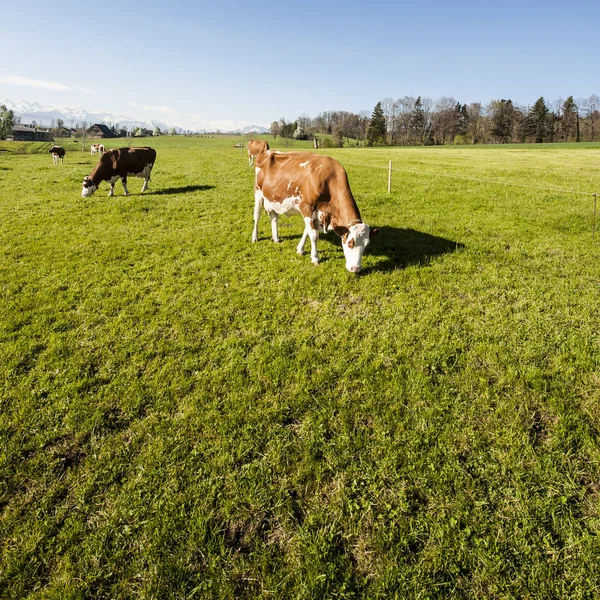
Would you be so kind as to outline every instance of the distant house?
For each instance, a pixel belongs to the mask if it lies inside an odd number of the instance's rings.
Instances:
[[[90,127],[89,127],[86,133],[89,138],[115,138],[116,136],[110,129],[109,127],[103,124],[94,124]]]
[[[29,126],[19,125],[12,128],[13,141],[27,141],[31,142],[36,141],[53,141],[53,136],[51,131]]]

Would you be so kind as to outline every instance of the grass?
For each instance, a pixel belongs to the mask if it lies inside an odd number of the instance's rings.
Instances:
[[[363,259],[364,276],[346,273],[339,239],[323,235],[319,243],[321,266],[294,253],[303,225],[300,219],[281,220],[282,245],[270,244],[268,218],[262,217],[259,242],[252,245],[253,173],[232,137],[146,139],[159,152],[150,191],[140,196],[141,180],[130,181],[131,196],[108,199],[106,183],[91,199],[80,198],[81,183],[98,158],[68,148],[64,165],[54,166],[48,153],[13,153],[11,144],[0,145],[0,541],[0,597],[14,598],[596,598],[600,593],[600,456],[598,438],[600,407],[600,260],[591,238],[592,197],[489,182],[593,192],[599,188],[600,145],[327,150],[345,165],[365,221],[381,228]],[[388,160],[394,164],[393,192],[386,195]]]

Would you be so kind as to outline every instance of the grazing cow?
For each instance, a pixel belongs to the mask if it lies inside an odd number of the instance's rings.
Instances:
[[[105,152],[105,147],[101,144],[92,144],[91,147],[91,155],[93,155],[96,153],[100,153],[101,157]]]
[[[145,179],[141,192],[146,191],[156,157],[156,151],[150,147],[130,148],[125,148],[109,150],[102,155],[98,164],[89,176],[84,178],[82,192],[82,197],[89,197],[96,191],[102,181],[108,181],[110,185],[109,197],[114,195],[114,185],[120,177],[126,195],[128,196],[127,179],[129,175]]]
[[[65,149],[63,147],[54,145],[49,151],[52,155],[55,166],[58,163],[59,158],[62,165],[63,163],[64,157],[66,153]]]
[[[259,154],[268,150],[269,150],[269,146],[267,142],[262,140],[250,140],[247,145],[248,152],[249,166],[253,165],[255,157]]]
[[[253,242],[258,241],[258,222],[263,206],[271,219],[272,240],[279,243],[278,220],[280,215],[301,214],[305,223],[305,229],[297,248],[298,254],[304,254],[304,246],[308,236],[311,243],[311,260],[314,265],[319,264],[317,245],[319,233],[333,231],[341,237],[347,270],[354,273],[360,272],[363,253],[370,241],[370,228],[363,221],[350,189],[346,171],[337,161],[329,157],[305,152],[292,152],[286,153],[267,151],[256,156],[255,175],[255,198]]]

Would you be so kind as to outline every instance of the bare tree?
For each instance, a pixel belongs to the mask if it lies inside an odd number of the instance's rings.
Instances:
[[[307,115],[305,114],[301,114],[297,119],[297,123],[298,127],[308,132],[311,126],[311,118]]]
[[[471,143],[474,144],[482,141],[480,138],[480,133],[482,113],[482,107],[481,103],[472,103],[466,108],[469,116],[467,130],[467,132],[471,139]]]
[[[409,145],[411,142],[411,129],[412,113],[416,101],[415,97],[405,96],[395,101],[395,111],[396,128],[397,134],[400,144],[405,145]]]
[[[393,99],[388,97],[384,99],[381,103],[382,108],[385,116],[386,124],[386,130],[389,144],[394,146],[395,132],[395,123],[396,119],[397,107],[396,103]]]
[[[434,118],[433,119],[433,128],[435,144],[444,144],[447,138],[453,138],[457,117],[456,109],[457,101],[452,97],[442,97],[436,101]]]
[[[87,123],[86,121],[82,121],[81,126],[81,134],[82,152],[86,151],[85,150],[85,146],[87,139]]]
[[[280,125],[278,121],[273,121],[270,126],[270,132],[274,137],[274,139],[276,139],[280,132]]]
[[[596,135],[598,131],[598,123],[600,119],[600,99],[595,93],[588,98],[584,99],[582,104],[589,131],[589,141],[595,141]]]
[[[358,118],[358,125],[360,134],[360,138],[363,144],[364,145],[370,120],[370,112],[364,109],[359,111]]]

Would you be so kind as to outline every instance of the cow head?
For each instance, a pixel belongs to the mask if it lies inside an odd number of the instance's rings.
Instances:
[[[348,233],[344,234],[342,238],[342,244],[344,253],[346,260],[346,267],[349,272],[358,273],[361,271],[361,263],[364,252],[370,241],[370,230],[369,226],[363,223],[360,223],[350,226]]]
[[[88,197],[92,196],[97,189],[97,187],[89,176],[86,176],[83,181],[82,194],[82,198]]]

